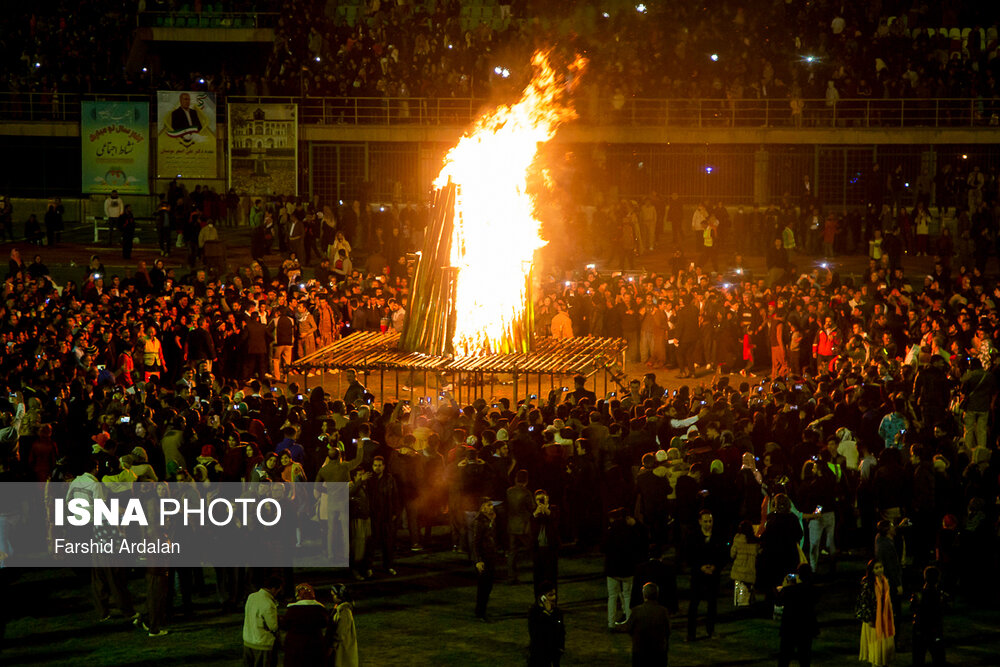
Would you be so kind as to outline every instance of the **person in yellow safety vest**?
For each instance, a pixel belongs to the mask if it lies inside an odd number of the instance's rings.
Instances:
[[[781,234],[782,243],[785,250],[790,252],[796,248],[795,237],[794,231],[792,229],[789,222],[786,222]]]
[[[702,239],[702,254],[700,264],[706,269],[711,261],[712,271],[718,271],[717,258],[717,248],[716,243],[717,235],[718,221],[714,215],[711,215],[705,222],[703,230],[701,231]]]
[[[869,257],[877,261],[881,260],[883,254],[882,245],[882,237],[881,230],[876,229],[874,232],[874,238],[869,241]]]

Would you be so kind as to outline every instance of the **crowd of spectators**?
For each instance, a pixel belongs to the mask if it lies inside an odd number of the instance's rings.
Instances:
[[[402,328],[412,268],[405,251],[417,248],[425,214],[418,206],[368,212],[358,201],[335,208],[292,200],[254,203],[248,217],[258,244],[253,263],[232,271],[196,266],[187,272],[139,262],[134,270],[111,276],[95,255],[75,279],[56,286],[39,256],[29,265],[13,250],[4,286],[0,369],[11,398],[0,434],[3,479],[67,480],[85,473],[100,479],[214,480],[295,482],[351,475],[351,573],[357,580],[373,577],[376,552],[385,576],[406,565],[396,540],[406,548],[468,551],[480,583],[475,615],[485,618],[500,549],[508,545],[508,576],[515,578],[522,549],[532,560],[536,594],[557,583],[561,544],[585,553],[603,544],[609,593],[608,628],[626,628],[650,563],[669,552],[671,565],[691,573],[688,637],[697,638],[699,600],[708,602],[707,632],[712,636],[723,571],[733,572],[736,605],[748,604],[754,589],[768,602],[781,601],[797,566],[832,577],[839,552],[852,549],[880,560],[868,583],[885,571],[898,628],[903,624],[902,594],[919,590],[923,565],[937,563],[943,592],[970,605],[989,604],[995,589],[998,471],[995,410],[999,287],[980,273],[942,264],[935,274],[912,282],[901,266],[877,260],[859,280],[842,279],[833,269],[752,276],[736,255],[725,272],[710,273],[680,249],[675,268],[659,275],[588,270],[545,277],[539,291],[540,334],[624,336],[634,377],[608,396],[595,396],[581,376],[548,394],[516,403],[504,398],[459,404],[448,391],[413,405],[373,393],[361,373],[345,372],[342,395],[334,396],[287,364],[346,334]],[[187,221],[205,202],[178,188],[163,211]],[[659,563],[663,605],[677,611],[677,569]],[[660,383],[672,371],[702,380],[666,391]],[[232,587],[225,592],[226,609],[242,603],[249,591]],[[298,540],[318,531],[303,511]],[[785,235],[777,227],[764,235],[783,251]],[[4,533],[0,552],[17,548],[15,536]]]
[[[31,92],[131,93],[166,88],[196,88],[234,95],[292,95],[366,97],[485,97],[525,78],[531,49],[550,46],[569,58],[579,51],[590,59],[581,110],[604,114],[620,113],[632,99],[718,100],[719,118],[732,117],[739,100],[778,100],[792,122],[814,122],[840,106],[848,119],[855,108],[845,100],[956,98],[977,100],[975,118],[987,123],[997,109],[997,11],[979,4],[875,3],[863,7],[829,1],[748,7],[732,2],[709,10],[696,1],[620,10],[605,16],[592,8],[534,3],[507,5],[503,21],[469,21],[457,1],[424,4],[371,2],[357,7],[359,16],[352,24],[323,1],[282,4],[272,51],[262,72],[248,69],[253,58],[242,63],[221,60],[194,73],[152,68],[126,72],[125,66],[137,9],[131,3],[55,4],[50,11],[25,6],[4,15],[0,62],[9,91]],[[161,4],[149,9],[181,11],[181,6]],[[233,10],[262,8],[239,2]]]
[[[735,2],[708,10],[699,3],[677,3],[661,8],[650,7],[649,13],[622,13],[602,25],[591,41],[586,34],[580,37],[593,59],[602,90],[618,90],[626,97],[697,99],[776,99],[795,98],[827,99],[831,80],[840,99],[996,97],[996,49],[998,45],[994,11],[977,7],[918,3],[879,3],[864,6],[822,1],[805,4],[777,3],[749,8]],[[972,28],[967,40],[955,39],[940,33],[942,27]]]
[[[463,30],[459,21],[459,2],[439,2],[431,10],[423,5],[374,4],[365,9],[369,19],[352,26],[326,16],[322,4],[304,4],[280,19],[273,52],[263,79],[269,82],[271,94],[349,97],[485,97],[489,91],[496,57],[516,31],[503,31],[498,34],[484,24],[470,30]],[[242,93],[252,96],[256,89],[251,83]]]

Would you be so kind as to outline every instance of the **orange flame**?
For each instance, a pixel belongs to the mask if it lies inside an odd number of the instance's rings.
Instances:
[[[532,59],[535,75],[517,103],[502,106],[477,121],[475,125],[446,156],[444,165],[435,182],[435,187],[444,187],[449,180],[458,185],[450,263],[459,269],[456,300],[457,322],[453,343],[457,354],[512,351],[526,315],[528,285],[534,253],[547,243],[540,236],[541,223],[535,216],[535,203],[527,184],[541,144],[549,141],[560,124],[576,118],[576,112],[562,100],[571,85],[556,75],[548,61],[548,53],[536,52]],[[578,57],[569,70],[576,73],[585,66],[586,60]]]

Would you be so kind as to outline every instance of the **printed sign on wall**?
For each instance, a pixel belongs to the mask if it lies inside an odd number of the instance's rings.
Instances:
[[[229,104],[229,186],[241,194],[258,195],[297,195],[297,104]]]
[[[189,91],[157,91],[158,118],[157,155],[157,178],[217,178],[217,134],[216,99],[213,93]]]
[[[115,189],[122,194],[149,194],[149,104],[144,102],[85,101],[81,105],[81,153],[82,193],[108,193]]]

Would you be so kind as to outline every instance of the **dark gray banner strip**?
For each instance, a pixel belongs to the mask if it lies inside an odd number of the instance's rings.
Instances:
[[[348,483],[256,483],[100,482],[87,474],[69,483],[2,483],[0,491],[0,567],[138,566],[143,567],[347,567],[349,538]]]

